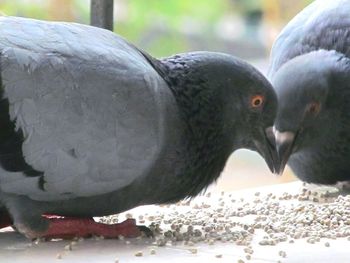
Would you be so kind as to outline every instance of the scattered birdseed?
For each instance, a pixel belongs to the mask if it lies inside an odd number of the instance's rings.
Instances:
[[[134,216],[130,213],[126,213],[125,215],[126,219],[132,219],[133,217]]]
[[[287,256],[286,252],[284,251],[279,251],[278,255],[279,253],[279,257],[280,256],[284,258]]]
[[[119,259],[117,257],[114,261],[114,263],[119,263]]]
[[[164,238],[160,238],[156,241],[156,245],[160,247],[165,246],[167,242],[168,241]]]
[[[276,241],[271,239],[264,239],[260,241],[259,244],[260,245],[264,246],[268,245],[272,246],[276,245]]]
[[[325,244],[323,244],[327,247],[330,247],[330,243],[329,242],[325,242]]]
[[[314,238],[310,238],[306,240],[308,241],[307,242],[311,244],[315,244],[315,239]]]
[[[156,250],[155,249],[151,249],[150,252],[151,255],[155,255],[156,254]]]
[[[222,258],[222,254],[216,254],[215,257],[218,258]]]
[[[190,248],[189,251],[193,254],[197,254],[198,251],[197,248]]]
[[[194,243],[192,241],[188,241],[187,244],[189,246],[194,246]]]
[[[239,263],[246,263],[241,259],[240,259],[236,262]]]
[[[62,254],[60,253],[59,252],[56,256],[57,259],[62,259]]]
[[[244,248],[244,252],[248,254],[253,254],[254,252],[252,248],[248,247],[246,248]]]
[[[143,256],[143,252],[141,251],[137,251],[134,255],[137,257],[142,257]]]
[[[153,245],[160,246],[183,244],[191,247],[200,242],[204,242],[210,245],[221,243],[232,243],[236,245],[244,246],[245,254],[252,255],[253,249],[249,246],[256,234],[263,232],[263,237],[257,242],[262,246],[273,246],[283,242],[288,242],[292,244],[298,239],[302,239],[311,244],[321,242],[326,246],[326,241],[342,238],[347,238],[350,242],[350,196],[339,196],[327,194],[317,194],[306,189],[297,194],[284,193],[280,194],[254,192],[251,199],[235,198],[213,194],[204,196],[200,199],[191,201],[187,200],[179,202],[175,205],[164,205],[160,212],[137,215],[138,220],[145,220],[154,237]],[[101,218],[105,223],[113,223],[119,219],[115,216]],[[253,219],[246,220],[246,216]],[[286,256],[285,252],[279,256]]]
[[[251,259],[251,255],[249,254],[248,254],[245,256],[247,260],[250,260]]]
[[[70,243],[68,246],[67,244],[64,248],[65,250],[72,251],[72,246]]]

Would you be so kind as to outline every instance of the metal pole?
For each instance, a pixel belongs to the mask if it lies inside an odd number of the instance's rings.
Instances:
[[[113,31],[113,0],[91,0],[90,11],[90,24],[93,26],[104,28]]]

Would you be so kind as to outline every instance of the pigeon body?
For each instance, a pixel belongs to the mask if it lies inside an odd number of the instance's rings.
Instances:
[[[218,178],[230,153],[239,148],[247,148],[259,151],[273,172],[277,164],[274,146],[266,129],[273,124],[277,107],[276,96],[269,82],[254,68],[241,60],[226,54],[210,52],[196,52],[181,54],[160,60],[155,59],[112,32],[84,25],[69,23],[47,22],[22,18],[0,17],[0,62],[2,93],[0,108],[0,201],[12,218],[17,229],[30,237],[44,236],[50,227],[50,221],[42,216],[47,214],[69,217],[89,218],[121,212],[139,205],[175,202],[183,198],[195,196]]]
[[[350,2],[342,0],[315,1],[291,20],[278,37],[273,46],[271,54],[271,64],[268,75],[277,93],[279,104],[275,127],[276,142],[281,161],[280,170],[281,173],[289,157],[288,164],[296,175],[303,181],[320,184],[334,184],[349,180],[350,138]]]

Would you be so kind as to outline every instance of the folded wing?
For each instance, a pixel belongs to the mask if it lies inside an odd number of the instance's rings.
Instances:
[[[313,51],[321,49],[330,50],[334,50],[347,56],[350,57],[350,3],[346,0],[337,1],[329,0],[318,0],[311,4],[291,20],[288,24],[282,31],[275,42],[272,49],[270,65],[268,76],[271,78],[274,74],[283,64],[297,56]]]
[[[27,176],[21,171],[16,172],[2,171],[0,175],[0,189],[8,193],[23,194],[37,200],[55,200],[103,194],[122,188],[140,177],[145,176],[157,159],[163,146],[166,101],[171,94],[165,83],[142,56],[138,50],[116,35],[108,31],[76,24],[42,22],[34,20],[4,17],[0,19],[0,44],[1,74],[4,97],[9,102],[9,118],[23,134],[22,152],[26,163],[36,170],[43,173],[36,176]]]

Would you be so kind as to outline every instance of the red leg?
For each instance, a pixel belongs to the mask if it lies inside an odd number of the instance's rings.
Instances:
[[[0,229],[3,228],[10,226],[13,224],[12,220],[8,213],[5,211],[0,211]]]
[[[77,218],[49,218],[49,227],[47,231],[43,233],[40,233],[39,237],[48,239],[59,238],[64,238],[64,239],[76,237],[89,237],[93,235],[100,236],[107,238],[116,238],[121,235],[125,237],[136,237],[141,235],[141,232],[136,223],[134,219],[128,219],[122,223],[109,225],[110,224],[96,223],[93,219]]]

